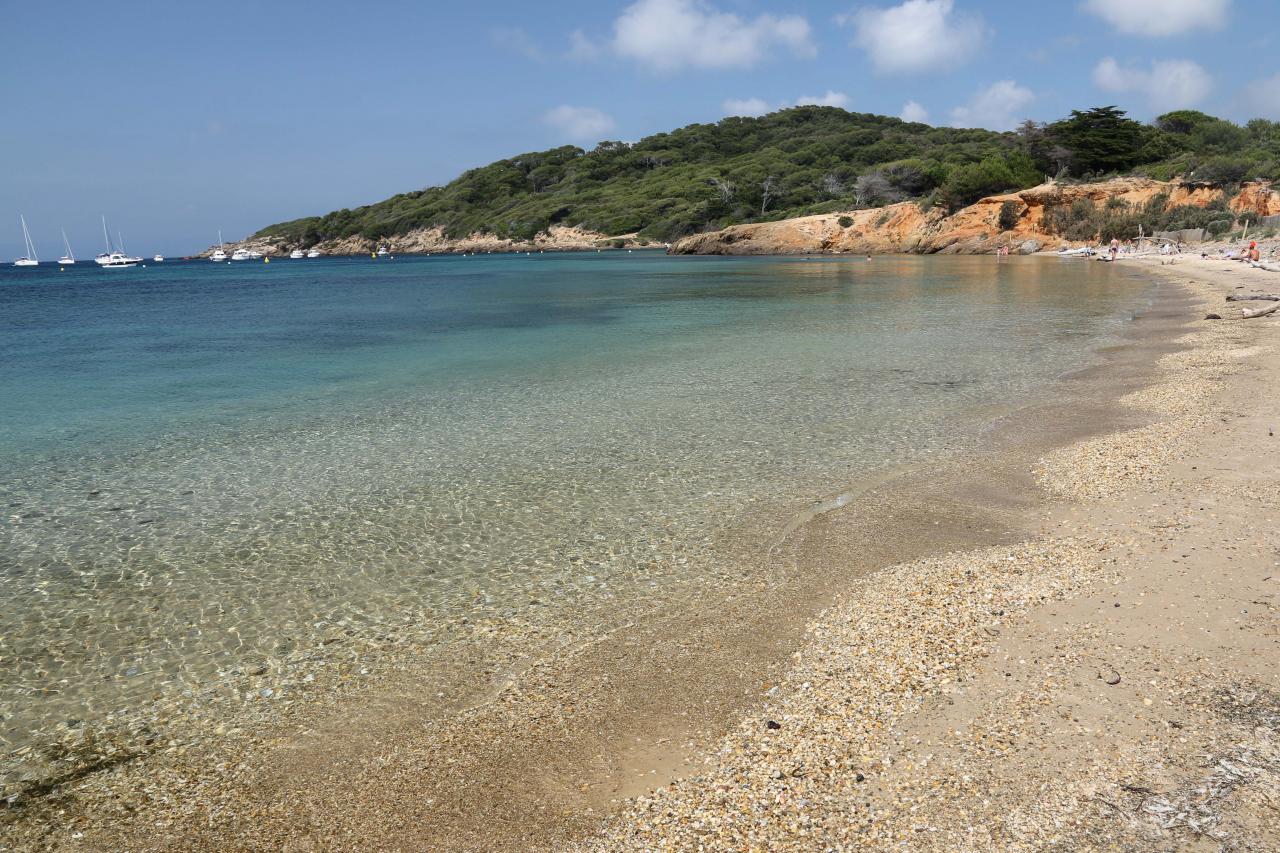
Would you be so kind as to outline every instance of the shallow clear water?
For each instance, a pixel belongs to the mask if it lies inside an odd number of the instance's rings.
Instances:
[[[970,446],[985,424],[1043,383],[1080,364],[1143,300],[1142,287],[1101,264],[1033,258],[719,259],[634,254],[289,260],[229,265],[172,262],[126,271],[45,268],[0,270],[0,737],[16,748],[43,727],[117,713],[176,691],[188,695],[252,662],[282,658],[323,643],[379,638],[394,627],[484,612],[515,618],[552,602],[563,608],[683,574],[719,572],[732,547],[749,547],[776,531],[759,529],[884,467],[938,457]]]

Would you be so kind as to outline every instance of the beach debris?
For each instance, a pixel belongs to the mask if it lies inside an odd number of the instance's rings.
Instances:
[[[1209,313],[1205,315],[1205,320],[1218,320],[1223,319],[1222,316],[1216,313]]]
[[[1242,311],[1241,319],[1250,319],[1269,315],[1280,309],[1280,301],[1268,307],[1250,310],[1247,309]]]

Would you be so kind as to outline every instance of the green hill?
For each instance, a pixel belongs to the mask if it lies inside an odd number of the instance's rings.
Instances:
[[[373,240],[437,225],[452,239],[478,232],[523,241],[557,223],[613,235],[635,233],[650,239],[667,240],[733,224],[878,205],[910,198],[954,208],[989,194],[1035,185],[1047,174],[1084,179],[1131,171],[1166,179],[1178,173],[1214,183],[1276,177],[1280,171],[1280,124],[1256,118],[1244,127],[1194,111],[1170,113],[1145,126],[1112,107],[1095,108],[1047,125],[1028,122],[1015,132],[944,128],[830,107],[803,106],[757,118],[727,118],[715,124],[697,124],[642,139],[638,143],[603,142],[590,151],[571,146],[516,156],[468,171],[445,186],[400,194],[375,204],[268,226],[253,237],[274,236],[302,246],[357,235]]]

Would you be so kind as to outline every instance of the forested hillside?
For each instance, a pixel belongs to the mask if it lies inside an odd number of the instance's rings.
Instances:
[[[1280,123],[1256,118],[1244,127],[1191,110],[1168,113],[1149,125],[1131,120],[1113,106],[1081,111],[1053,124],[1026,123],[1016,132],[931,127],[890,117],[846,112],[839,108],[805,106],[753,118],[727,118],[715,124],[697,124],[630,143],[605,141],[590,151],[571,146],[524,154],[468,171],[447,185],[401,194],[375,204],[269,226],[253,236],[282,238],[301,246],[358,235],[374,240],[439,225],[451,239],[477,233],[524,241],[558,223],[612,235],[638,233],[649,239],[665,240],[740,223],[875,206],[916,198],[922,206],[955,209],[990,194],[1033,186],[1050,174],[1064,180],[1095,179],[1111,174],[1138,174],[1227,184],[1280,176]]]

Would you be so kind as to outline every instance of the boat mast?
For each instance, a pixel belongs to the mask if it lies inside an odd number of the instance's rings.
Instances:
[[[24,241],[27,253],[27,257],[33,260],[38,260],[29,232],[24,215],[20,214],[20,219],[24,236]]]
[[[105,215],[103,215],[102,220],[104,235],[104,241],[106,245],[106,253],[110,255],[112,251],[105,219]]]
[[[67,253],[67,257],[71,258],[73,261],[75,260],[74,255],[70,247],[68,238],[65,232],[65,228],[61,228],[62,234],[64,238],[64,246]]]

